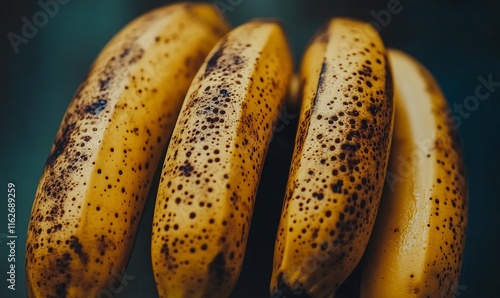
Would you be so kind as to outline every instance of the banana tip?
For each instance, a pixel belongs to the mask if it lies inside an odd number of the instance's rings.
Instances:
[[[287,281],[284,280],[283,275],[284,274],[280,274],[278,277],[278,283],[276,289],[271,290],[271,293],[270,298],[311,298],[311,296],[306,293],[298,283],[294,283],[294,285],[289,285]]]

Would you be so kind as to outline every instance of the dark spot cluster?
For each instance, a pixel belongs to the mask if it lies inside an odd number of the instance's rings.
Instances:
[[[110,43],[96,60],[84,82],[79,87],[65,114],[45,166],[36,195],[28,229],[26,252],[26,267],[29,286],[37,293],[44,288],[49,297],[66,297],[69,288],[78,287],[88,289],[88,295],[97,294],[113,276],[111,270],[119,271],[125,266],[154,173],[168,141],[181,105],[191,81],[208,52],[228,28],[221,20],[216,25],[213,17],[204,17],[198,9],[183,10],[181,6],[169,6],[146,14],[120,32]],[[169,30],[151,24],[155,22],[168,25]],[[149,40],[143,36],[156,36],[160,42]],[[171,17],[171,22],[165,22],[165,16]],[[202,29],[192,31],[191,25]]]
[[[71,135],[75,127],[75,123],[65,123],[64,128],[60,130],[57,135],[50,153],[47,159],[46,163],[46,167],[52,166],[60,155],[65,151],[66,147],[71,141]]]
[[[299,281],[301,285],[297,290],[304,290],[309,296],[326,296],[342,283],[352,271],[362,256],[374,223],[384,181],[393,122],[392,86],[384,46],[379,38],[369,38],[363,33],[364,25],[353,21],[341,19],[331,22],[327,30],[329,38],[318,37],[312,43],[321,43],[325,40],[334,45],[326,44],[323,62],[307,73],[303,73],[306,85],[301,90],[315,90],[303,95],[303,115],[299,124],[294,155],[283,212],[277,239],[273,281],[280,272],[289,285]],[[315,257],[315,270],[311,273],[304,264]],[[289,274],[294,274],[294,279],[287,279]],[[315,289],[313,294],[308,292],[311,287]]]
[[[103,99],[98,99],[96,102],[92,103],[85,108],[85,111],[90,114],[95,115],[99,114],[105,108],[107,104],[107,100]]]
[[[209,59],[206,64],[205,76],[207,76],[217,68],[217,64],[219,59],[223,54],[224,47],[220,47],[216,52],[212,54],[212,55]]]
[[[193,86],[187,96],[169,145],[162,171],[156,205],[152,245],[155,272],[164,272],[180,283],[190,284],[194,290],[204,287],[207,293],[222,297],[229,285],[234,284],[241,269],[258,184],[268,146],[272,135],[272,126],[277,118],[287,89],[288,76],[291,72],[291,63],[289,53],[281,31],[273,24],[256,24],[250,23],[237,29],[225,37],[203,67],[204,71],[194,78]],[[193,272],[208,272],[208,274],[192,275]]]
[[[430,157],[437,168],[429,200],[432,207],[428,227],[435,236],[432,240],[432,247],[437,249],[430,251],[425,274],[430,277],[427,281],[435,286],[430,285],[424,290],[437,289],[445,289],[445,292],[429,294],[434,295],[448,296],[453,294],[454,285],[457,285],[460,278],[460,270],[463,259],[466,234],[468,201],[464,168],[460,143],[457,137],[457,132],[449,117],[447,103],[440,93],[436,82],[426,70],[422,75],[426,80],[428,91],[433,100],[433,113],[436,119],[435,138],[430,153]]]

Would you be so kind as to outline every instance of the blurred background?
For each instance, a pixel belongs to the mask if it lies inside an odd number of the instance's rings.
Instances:
[[[39,2],[26,0],[2,1],[0,5],[1,54],[0,157],[0,188],[3,192],[0,196],[0,297],[26,297],[24,277],[24,241],[30,211],[38,181],[62,117],[78,85],[84,78],[93,60],[111,37],[127,23],[144,12],[173,1],[155,0],[134,1],[130,0],[59,0],[59,10],[25,42],[13,47],[8,38],[9,31],[20,35],[24,17],[30,20],[42,9]],[[420,60],[434,75],[451,105],[462,104],[467,96],[474,95],[480,76],[500,83],[500,1],[470,1],[378,0],[374,1],[348,0],[217,0],[212,2],[223,8],[225,17],[235,26],[255,17],[275,17],[283,22],[293,49],[297,66],[306,45],[313,34],[326,19],[336,16],[348,16],[371,22],[378,29],[387,46],[402,49]],[[469,184],[469,222],[466,249],[458,297],[500,297],[499,279],[500,209],[500,146],[500,121],[498,115],[500,108],[500,87],[494,87],[489,98],[483,101],[462,119],[459,129],[464,152]],[[257,199],[244,266],[239,282],[231,297],[267,297],[275,235],[287,177],[295,133],[297,116],[274,137],[267,159]],[[152,189],[126,275],[135,277],[116,297],[157,297],[149,257],[149,240],[155,193]],[[7,264],[7,210],[7,182],[16,184],[17,282],[15,292],[7,290],[6,276]],[[355,275],[342,290],[345,297],[355,296],[349,288],[356,288]],[[397,1],[397,13],[383,13]]]

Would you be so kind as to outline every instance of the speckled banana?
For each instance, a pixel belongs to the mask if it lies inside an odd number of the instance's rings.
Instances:
[[[386,184],[372,238],[369,244],[363,264],[361,290],[361,297],[453,297],[458,285],[464,247],[467,218],[467,203],[466,184],[457,133],[451,122],[446,101],[432,75],[417,61],[403,52],[390,50],[389,55],[394,77],[395,101],[396,110],[393,142]]]
[[[329,297],[348,276],[359,262],[364,251],[373,227],[383,187],[392,133],[393,117],[392,80],[383,42],[373,28],[364,23],[352,19],[336,18],[328,22],[316,35],[307,49],[301,65],[302,105],[291,168],[276,242],[271,287],[272,297]]]
[[[94,297],[108,294],[114,287],[115,276],[122,273],[127,263],[150,184],[166,146],[185,95],[196,72],[213,46],[230,29],[212,6],[207,4],[176,4],[151,11],[131,22],[112,39],[96,59],[88,76],[76,93],[65,114],[41,177],[33,206],[27,235],[26,268],[29,297]]]
[[[238,27],[225,36],[212,51],[196,76],[183,104],[164,162],[156,203],[152,235],[152,258],[154,275],[160,297],[209,297],[220,298],[227,297],[233,289],[241,270],[257,187],[273,129],[286,95],[292,68],[291,54],[282,27],[273,20],[253,20]]]

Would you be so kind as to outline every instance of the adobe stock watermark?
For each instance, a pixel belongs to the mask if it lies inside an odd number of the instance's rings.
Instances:
[[[374,19],[374,21],[367,22],[372,26],[379,32],[384,28],[385,28],[391,23],[393,15],[397,15],[403,11],[404,7],[399,0],[389,0],[386,9],[382,9],[378,11],[372,10],[371,9],[370,14]],[[413,0],[408,0],[406,1],[410,2]]]
[[[310,274],[316,271],[319,267],[321,263],[326,261],[331,255],[331,251],[316,250],[313,254],[307,257],[302,263],[299,270],[295,269],[291,272],[301,272],[305,274]],[[295,295],[299,295],[303,294],[301,291],[301,284],[297,281],[292,285],[288,285],[290,286],[286,293],[284,290],[279,289],[272,294],[271,298],[287,298],[291,294]]]
[[[396,189],[396,185],[402,182],[412,176],[417,169],[417,165],[421,165],[435,144],[432,139],[426,139],[424,140],[420,140],[416,142],[417,149],[416,147],[408,156],[403,156],[401,155],[397,156],[397,171],[396,173],[389,171],[386,172],[385,182],[393,193]],[[432,134],[435,135],[435,132]]]
[[[130,281],[133,281],[137,276],[127,275],[124,268],[121,271],[121,273],[114,270],[110,273],[114,276],[108,283],[108,287],[102,289],[97,293],[96,298],[104,298],[108,297],[111,298],[115,295],[120,293],[124,291],[124,289],[128,286]]]
[[[478,110],[481,102],[487,100],[495,91],[497,87],[500,87],[500,81],[494,81],[492,73],[485,77],[481,75],[477,77],[478,83],[475,88],[474,94],[468,96],[463,99],[462,103],[454,103],[451,109],[448,109],[445,113],[449,122],[448,124],[458,130],[463,123],[464,119],[468,119],[471,115],[471,113]],[[434,139],[425,139],[416,142],[416,148],[407,156],[397,156],[397,169],[396,173],[389,171],[386,174],[386,182],[391,191],[395,191],[396,185],[413,175],[416,170],[418,165],[421,165],[434,146]],[[431,134],[436,136],[436,130]]]
[[[278,124],[273,127],[273,133],[279,133],[285,130],[285,129],[291,122],[293,120],[298,117],[297,116],[297,115],[292,113],[288,113],[287,110],[287,106],[285,105],[278,115]]]
[[[500,88],[500,81],[493,81],[493,74],[489,74],[486,78],[481,75],[476,78],[479,82],[475,89],[474,95],[470,95],[464,98],[463,102],[461,104],[453,103],[453,113],[449,111],[451,118],[452,123],[455,127],[457,129],[462,125],[463,119],[467,119],[470,117],[471,113],[476,111],[480,107],[480,102],[488,99],[498,86]]]
[[[359,27],[357,26],[352,29],[353,33],[366,37],[370,40],[374,38],[378,39],[378,35],[382,29],[388,27],[392,20],[394,16],[400,14],[404,9],[404,7],[400,0],[389,0],[385,9],[377,10],[379,11],[371,10],[370,14],[373,20],[367,22],[363,25]],[[340,51],[343,52],[352,52],[352,45],[350,41],[346,40],[342,40],[339,45]],[[408,0],[406,1],[410,2],[413,0]]]
[[[464,291],[469,287],[465,285],[460,285],[458,280],[452,282],[450,278],[448,278],[443,282],[443,286],[442,297],[448,296],[450,292],[453,294],[453,298],[459,297],[462,293]]]
[[[231,12],[244,1],[242,0],[214,0],[212,3],[219,11],[222,15],[223,14],[227,12]]]
[[[21,20],[23,24],[20,30],[20,32],[16,33],[11,31],[6,35],[9,41],[11,46],[16,54],[19,52],[19,46],[22,44],[27,44],[29,40],[35,37],[38,33],[40,28],[42,28],[48,24],[50,18],[55,17],[58,13],[60,9],[60,5],[68,4],[70,0],[41,0],[37,2],[40,8],[41,9],[34,13],[30,19],[24,16]]]

